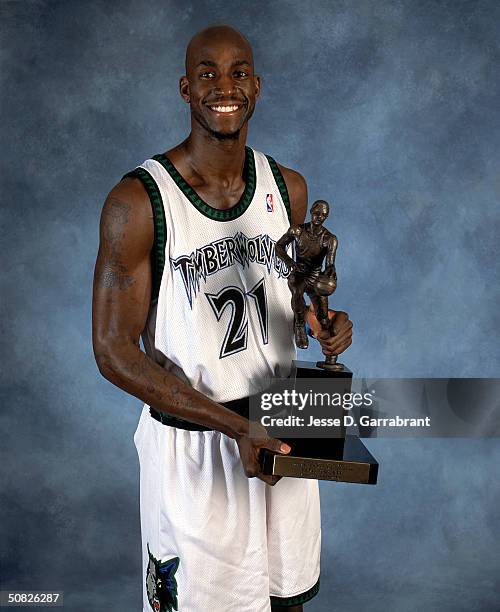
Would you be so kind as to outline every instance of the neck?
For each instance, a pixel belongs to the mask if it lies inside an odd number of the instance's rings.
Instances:
[[[245,124],[235,139],[219,139],[197,124],[193,122],[191,133],[183,144],[186,155],[187,161],[200,176],[207,176],[229,182],[241,178],[245,159],[245,147],[247,135],[247,124]]]

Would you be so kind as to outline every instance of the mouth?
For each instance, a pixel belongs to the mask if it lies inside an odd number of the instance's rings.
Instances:
[[[213,113],[228,115],[233,114],[237,112],[246,105],[242,103],[218,103],[216,104],[207,104],[207,106]]]

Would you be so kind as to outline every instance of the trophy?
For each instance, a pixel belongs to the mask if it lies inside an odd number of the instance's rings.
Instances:
[[[325,338],[335,333],[332,323],[328,316],[328,297],[335,292],[337,285],[335,262],[338,240],[323,224],[329,213],[329,204],[323,200],[316,200],[310,209],[311,222],[293,226],[276,242],[275,253],[289,269],[288,284],[292,297],[292,307],[294,314],[294,334],[296,347],[303,349],[308,348],[308,338],[305,319],[306,305],[304,294],[310,298]],[[345,412],[341,406],[333,410],[341,425],[337,438],[282,438],[292,449],[288,455],[282,455],[263,450],[260,456],[262,469],[265,474],[371,484],[376,484],[379,465],[357,436],[346,435]],[[328,378],[345,393],[351,392],[352,372],[342,364],[337,362],[337,355],[331,355],[316,363],[301,361],[296,362],[296,377],[309,379]],[[293,245],[294,258],[287,253],[288,245]]]

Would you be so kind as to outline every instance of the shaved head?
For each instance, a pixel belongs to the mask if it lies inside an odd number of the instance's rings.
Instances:
[[[243,34],[233,27],[225,25],[214,25],[206,28],[200,31],[191,38],[186,50],[185,64],[186,74],[196,67],[198,58],[205,48],[209,48],[215,44],[222,43],[226,45],[241,48],[249,58],[253,69],[253,54],[251,44]]]
[[[240,133],[244,129],[243,138],[246,138],[246,125],[253,114],[256,102],[260,92],[260,78],[254,74],[252,48],[246,37],[234,28],[226,25],[214,25],[200,31],[190,40],[186,52],[186,74],[180,78],[179,89],[181,96],[190,106],[192,130],[202,129],[219,140],[236,140],[240,138]]]

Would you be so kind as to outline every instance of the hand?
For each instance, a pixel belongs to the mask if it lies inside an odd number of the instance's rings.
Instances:
[[[260,450],[264,448],[280,454],[288,454],[291,450],[290,446],[275,438],[269,437],[265,428],[260,423],[252,422],[252,437],[247,433],[236,439],[238,445],[240,456],[246,476],[250,478],[256,477],[272,486],[276,484],[281,478],[281,476],[266,475],[262,474],[259,462],[259,456]]]
[[[306,321],[310,327],[312,335],[319,341],[324,355],[338,355],[345,351],[352,343],[352,331],[353,325],[349,318],[347,313],[340,311],[336,312],[330,309],[328,312],[330,326],[328,331],[322,331],[321,326],[316,317],[313,305],[311,304],[305,314]]]

